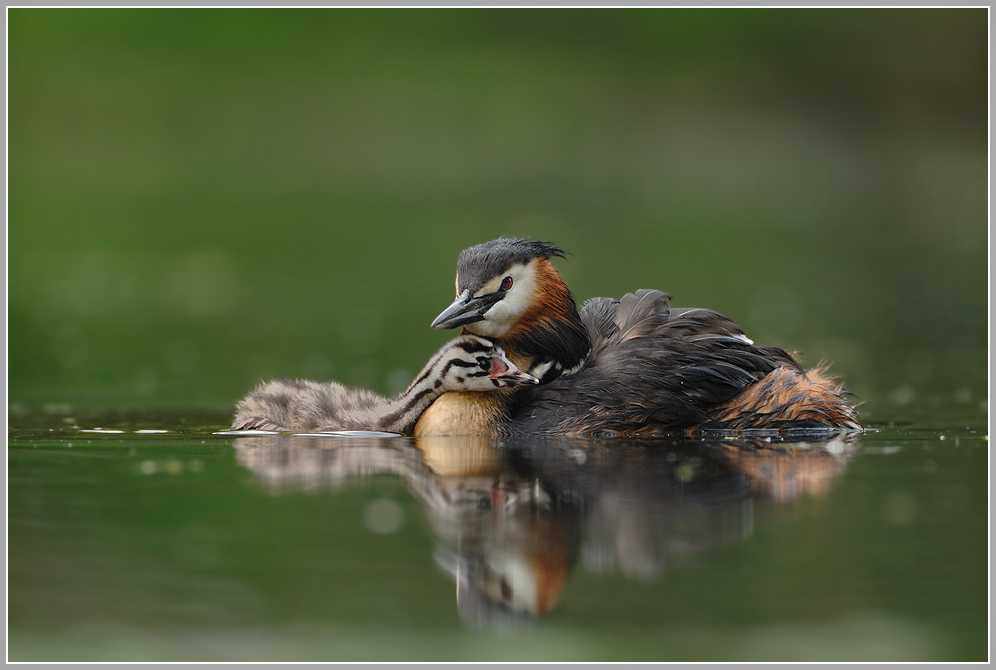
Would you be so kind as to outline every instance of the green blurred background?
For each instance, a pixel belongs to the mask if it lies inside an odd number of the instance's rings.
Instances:
[[[800,351],[808,365],[826,358],[857,394],[871,422],[926,416],[980,420],[987,415],[987,10],[155,10],[9,9],[8,15],[8,385],[12,414],[64,408],[181,408],[224,411],[263,377],[307,375],[396,393],[450,334],[432,331],[428,323],[452,300],[455,258],[464,247],[505,234],[552,240],[574,254],[557,265],[580,301],[652,286],[674,293],[674,305],[711,307],[738,321],[757,342]]]

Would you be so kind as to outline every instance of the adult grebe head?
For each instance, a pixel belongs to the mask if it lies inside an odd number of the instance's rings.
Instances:
[[[553,256],[565,257],[563,250],[546,242],[523,239],[500,238],[465,249],[457,259],[456,300],[433,321],[432,328],[445,329],[463,326],[470,332],[487,337],[503,337],[509,334],[526,314],[537,306],[542,294],[550,290],[548,282],[563,284],[547,259]]]
[[[515,362],[545,383],[582,363],[590,348],[588,333],[580,321],[573,296],[550,261],[550,257],[565,257],[563,250],[545,241],[509,238],[501,238],[465,249],[457,259],[456,300],[433,321],[432,327],[439,329],[463,327],[465,332],[495,339]]]

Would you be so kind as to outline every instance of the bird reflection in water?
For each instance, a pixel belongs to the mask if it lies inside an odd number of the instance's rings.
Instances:
[[[579,559],[586,570],[599,573],[619,572],[632,579],[659,579],[673,559],[699,555],[746,540],[751,535],[755,500],[789,501],[802,494],[823,495],[847,466],[856,437],[840,435],[805,441],[772,441],[772,437],[716,435],[697,439],[613,440],[550,438],[516,442],[486,437],[373,438],[276,435],[244,437],[234,441],[238,462],[274,491],[337,488],[348,480],[389,473],[401,477],[424,506],[436,540],[435,561],[456,580],[458,611],[463,622],[475,628],[502,629],[520,625],[552,612]]]

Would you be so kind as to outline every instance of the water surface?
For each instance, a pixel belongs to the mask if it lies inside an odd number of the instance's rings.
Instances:
[[[858,437],[792,441],[766,437],[630,440],[548,439],[509,443],[483,439],[216,435],[228,420],[226,415],[28,415],[17,418],[9,433],[9,660],[646,660],[985,660],[987,656],[987,435],[983,424],[932,428],[882,425]]]

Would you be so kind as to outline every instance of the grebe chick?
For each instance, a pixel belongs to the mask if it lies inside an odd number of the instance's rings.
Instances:
[[[617,300],[599,297],[586,302],[579,315],[574,298],[549,259],[564,256],[563,250],[543,241],[502,238],[463,250],[457,262],[457,299],[431,323],[438,329],[463,327],[464,332],[487,336],[504,349],[515,364],[539,379],[542,385],[503,396],[445,395],[426,411],[416,427],[415,434],[458,433],[477,429],[452,417],[487,416],[488,429],[496,435],[541,433],[647,435],[674,428],[783,428],[860,430],[856,412],[842,397],[845,392],[821,367],[804,371],[790,354],[776,347],[757,347],[733,321],[709,309],[671,309],[669,294],[654,290],[641,290]]]
[[[367,390],[349,388],[334,382],[318,382],[307,380],[279,380],[263,383],[237,403],[232,429],[243,430],[253,429],[291,431],[376,430],[410,435],[420,415],[437,397],[447,391],[476,392],[492,391],[503,387],[539,383],[536,378],[523,372],[510,362],[502,350],[486,339],[466,334],[447,342],[430,360],[407,389],[396,397],[388,399]]]

